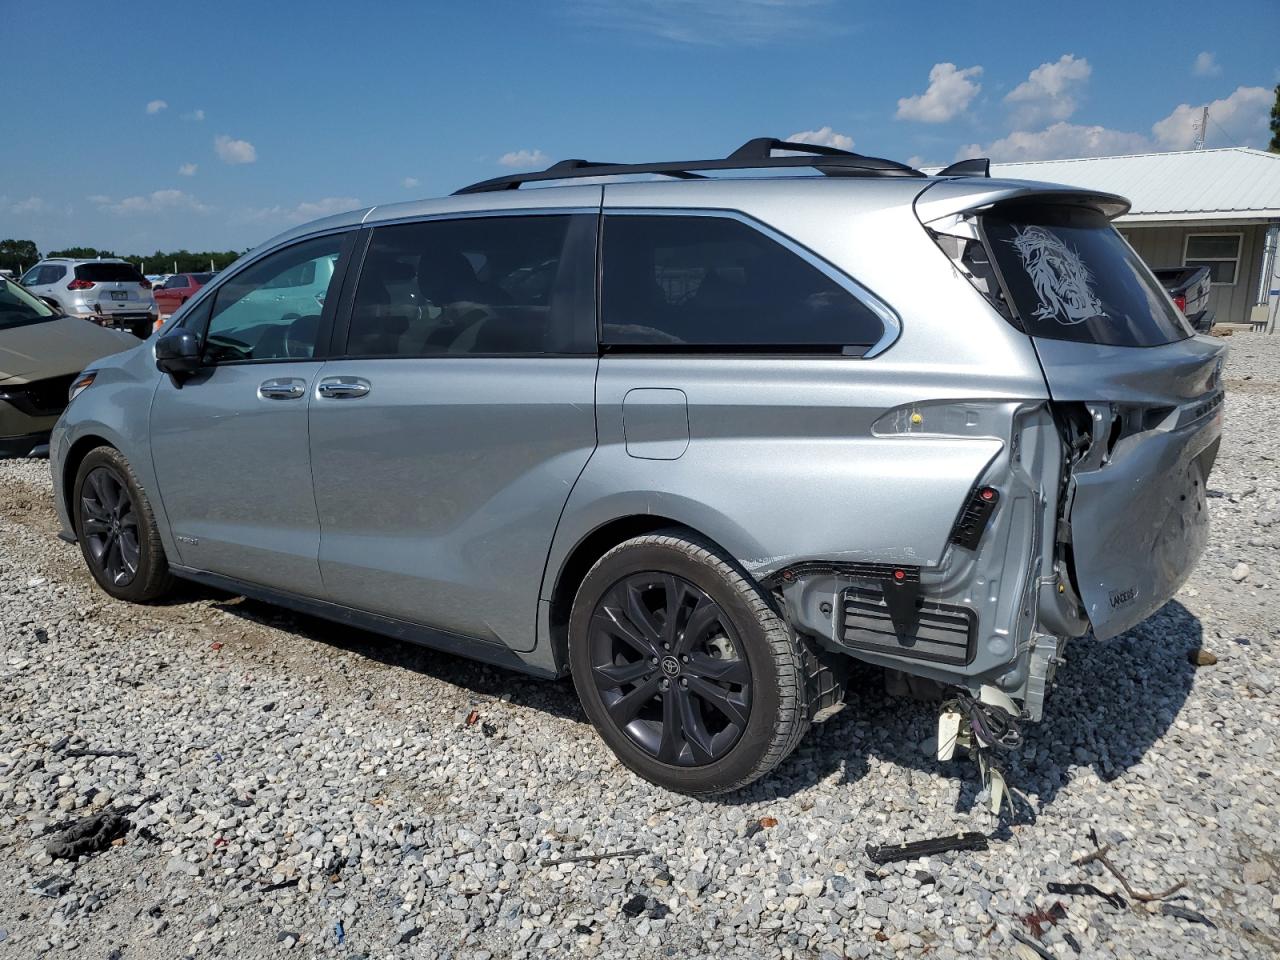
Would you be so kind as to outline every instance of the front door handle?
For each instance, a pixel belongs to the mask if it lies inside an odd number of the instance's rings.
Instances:
[[[362,378],[346,376],[324,378],[318,386],[318,393],[322,398],[335,399],[354,399],[362,397],[368,394],[371,388],[370,382]]]
[[[264,399],[283,400],[298,399],[304,396],[306,391],[306,381],[298,378],[279,378],[263,381],[258,390],[259,396]]]

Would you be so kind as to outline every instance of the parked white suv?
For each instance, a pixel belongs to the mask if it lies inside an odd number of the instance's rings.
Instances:
[[[84,260],[65,258],[46,258],[35,265],[22,277],[22,283],[34,294],[65,314],[89,319],[102,325],[125,329],[144,339],[150,334],[159,315],[149,281],[131,264],[119,258]]]

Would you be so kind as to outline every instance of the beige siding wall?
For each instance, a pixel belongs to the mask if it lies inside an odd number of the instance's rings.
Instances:
[[[1214,224],[1178,226],[1142,226],[1121,224],[1119,228],[1147,264],[1153,268],[1182,265],[1186,235],[1205,233],[1219,234],[1242,233],[1241,257],[1234,285],[1213,285],[1211,299],[1215,312],[1215,322],[1248,322],[1257,293],[1267,224],[1232,225]]]

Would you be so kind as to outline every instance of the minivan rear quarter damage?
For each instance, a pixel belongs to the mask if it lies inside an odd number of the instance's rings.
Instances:
[[[1108,221],[1126,208],[1119,198],[1024,184],[948,181],[923,190],[915,209],[926,230],[990,315],[1028,336],[1043,372],[1048,401],[929,401],[898,407],[878,419],[873,434],[907,446],[995,438],[1000,446],[960,507],[941,559],[916,565],[806,562],[779,569],[771,578],[795,627],[831,647],[892,670],[977,694],[993,688],[1019,702],[1027,719],[1040,719],[1047,690],[1066,641],[1091,629],[1103,641],[1131,628],[1169,600],[1191,571],[1207,540],[1205,486],[1221,436],[1221,344],[1195,336],[1158,283]]]

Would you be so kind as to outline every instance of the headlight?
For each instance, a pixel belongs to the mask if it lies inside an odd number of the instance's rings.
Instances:
[[[75,400],[77,396],[94,383],[97,375],[97,371],[92,369],[87,369],[80,374],[70,385],[68,393],[68,403]]]

